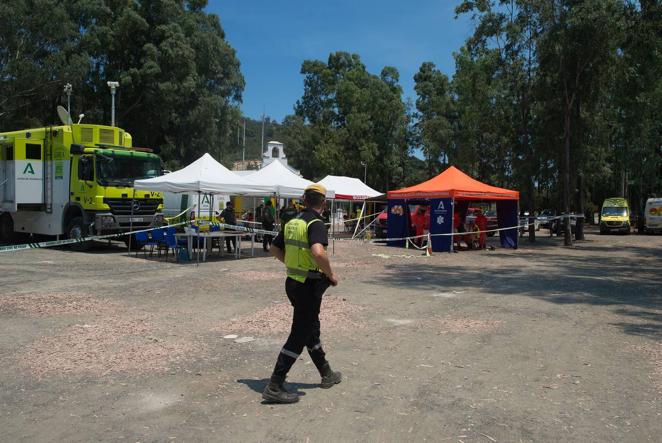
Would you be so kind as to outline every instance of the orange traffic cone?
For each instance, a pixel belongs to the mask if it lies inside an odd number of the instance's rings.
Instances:
[[[428,256],[428,257],[432,255],[431,239],[430,234],[428,234],[426,250],[426,256]]]

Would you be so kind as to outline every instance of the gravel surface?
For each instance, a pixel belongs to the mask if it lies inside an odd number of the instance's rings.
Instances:
[[[305,352],[288,376],[288,385],[303,398],[293,406],[263,405],[260,396],[289,330],[291,308],[284,294],[283,265],[259,251],[239,259],[215,256],[199,266],[130,255],[118,244],[100,244],[92,252],[78,253],[60,249],[0,253],[0,427],[3,441],[143,441],[417,441],[484,442],[597,441],[658,442],[662,433],[662,236],[601,236],[590,230],[586,240],[566,249],[559,238],[541,237],[534,245],[523,241],[518,250],[498,249],[423,256],[420,251],[342,240],[329,247],[341,284],[328,290],[322,305],[322,338],[332,367],[343,372],[343,382],[329,390],[319,389],[319,376]]]
[[[263,335],[267,336],[289,333],[292,322],[293,307],[286,301],[231,320],[220,324],[211,330],[228,334],[238,332],[246,334]],[[323,299],[320,316],[321,329],[325,331],[340,330],[346,331],[366,326],[357,317],[362,307],[348,303],[344,299],[333,296],[328,296]]]

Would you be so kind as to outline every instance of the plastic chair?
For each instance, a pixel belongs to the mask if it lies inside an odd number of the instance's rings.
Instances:
[[[152,231],[151,232],[152,243],[156,243],[158,255],[160,257],[162,248],[163,249],[165,249],[166,245],[165,244],[165,230],[161,228],[160,229],[156,229]]]
[[[172,231],[166,231],[165,236],[166,255],[165,259],[167,262],[170,249],[171,251],[172,249],[178,263],[179,259],[182,252],[186,253],[187,260],[188,258],[187,248],[179,243],[175,233],[174,227]]]
[[[154,246],[158,246],[158,243],[150,240],[147,232],[135,232],[135,239],[139,246],[142,246],[144,255],[146,258],[147,254],[146,247],[149,246],[150,248],[150,256],[154,255],[153,254],[153,250]],[[138,252],[138,248],[136,251],[136,257]]]

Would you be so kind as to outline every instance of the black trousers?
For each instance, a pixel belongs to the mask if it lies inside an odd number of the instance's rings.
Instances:
[[[320,328],[319,315],[323,294],[330,285],[329,281],[324,275],[321,279],[307,279],[303,284],[287,277],[285,287],[288,298],[294,309],[292,326],[289,336],[278,357],[274,370],[273,375],[283,380],[306,346],[313,363],[320,372],[327,362],[325,356],[320,339]]]
[[[236,250],[236,238],[234,237],[227,237],[225,238],[226,248],[227,252],[232,252],[235,248]]]
[[[272,235],[266,234],[263,237],[263,248],[265,251],[268,250],[268,245],[269,247],[272,245],[273,237]],[[272,224],[265,224],[267,223],[263,224],[263,229],[266,230],[272,231],[274,229],[274,225]]]

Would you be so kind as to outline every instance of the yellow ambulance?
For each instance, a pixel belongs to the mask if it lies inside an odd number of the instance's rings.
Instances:
[[[629,235],[631,229],[630,220],[630,212],[628,203],[626,199],[622,197],[614,197],[605,199],[602,206],[600,221],[600,233],[604,234],[612,232],[621,232]]]

